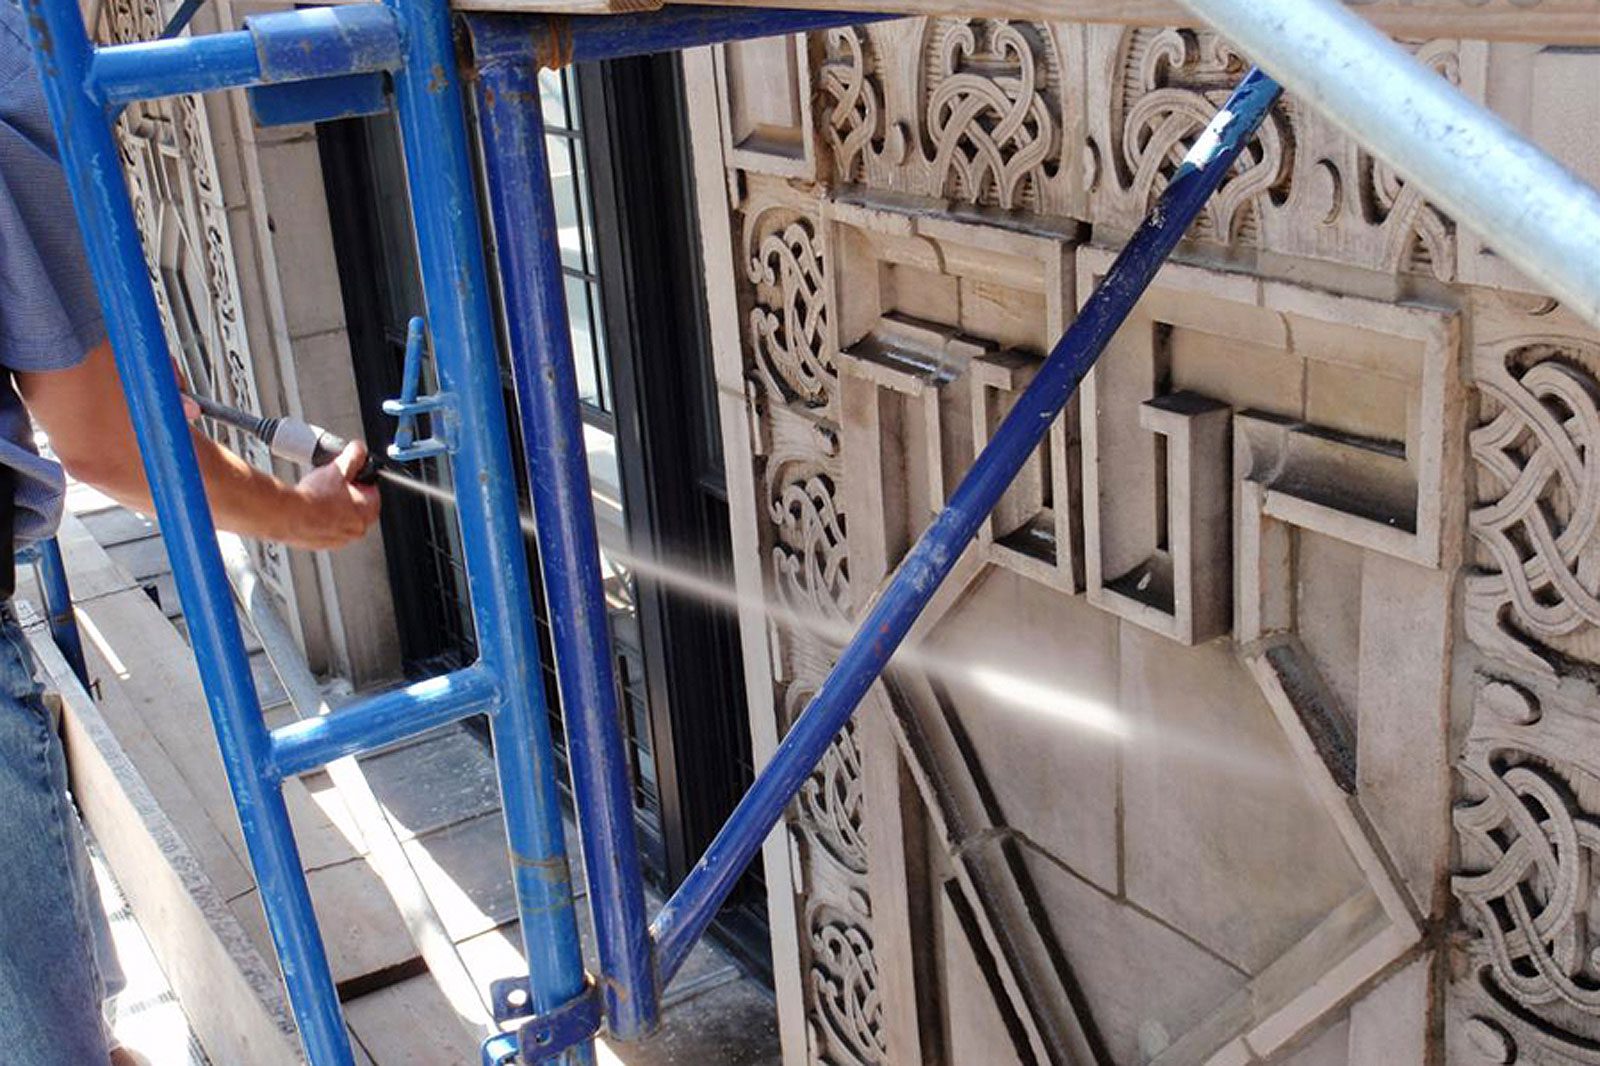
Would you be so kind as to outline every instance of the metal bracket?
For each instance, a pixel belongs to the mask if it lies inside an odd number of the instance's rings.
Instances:
[[[600,1031],[603,1021],[603,1007],[598,985],[587,979],[583,992],[545,1014],[530,1017],[527,1013],[529,998],[527,976],[496,980],[490,987],[491,1008],[496,1022],[505,1023],[525,1019],[515,1035],[503,1033],[490,1038],[482,1047],[483,1066],[509,1066],[514,1063],[528,1066],[553,1060],[571,1048],[592,1040]]]
[[[449,443],[441,436],[432,416],[440,412],[449,413],[452,409],[448,395],[439,393],[419,397],[424,321],[419,317],[414,317],[409,321],[400,398],[383,401],[383,413],[400,419],[394,439],[385,451],[390,460],[397,462],[408,462],[445,454],[450,451]],[[431,435],[423,441],[416,441],[417,416],[429,415]]]

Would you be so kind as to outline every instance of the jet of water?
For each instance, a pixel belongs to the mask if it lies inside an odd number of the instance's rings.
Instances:
[[[1279,752],[1219,744],[1216,738],[1163,726],[1159,732],[1137,722],[1115,706],[1062,685],[1033,664],[1004,663],[965,656],[948,647],[929,647],[906,643],[897,650],[892,661],[897,668],[918,670],[928,679],[975,691],[993,704],[1012,712],[1043,715],[1092,737],[1122,745],[1160,741],[1163,758],[1215,765],[1231,774],[1277,783],[1298,782],[1292,763]],[[734,584],[704,574],[698,566],[635,553],[617,544],[601,543],[602,560],[626,575],[641,576],[664,588],[738,617],[742,611],[758,614],[773,624],[810,634],[827,643],[842,646],[854,636],[855,627],[846,620],[800,611],[756,593],[741,592]],[[385,468],[382,475],[388,483],[453,508],[457,502],[451,490]],[[533,516],[523,513],[518,516],[524,534],[532,539],[538,530]]]

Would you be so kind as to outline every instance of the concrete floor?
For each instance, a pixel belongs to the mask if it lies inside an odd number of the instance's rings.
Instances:
[[[492,761],[477,733],[458,723],[362,759],[361,767],[475,984],[483,991],[490,981],[524,970]],[[382,892],[382,882],[365,866],[366,847],[329,775],[319,771],[301,778],[325,820],[349,837],[349,857],[328,867],[307,851],[326,938],[344,937],[346,949],[329,951],[364,973],[341,973],[345,1012],[358,1062],[388,1066],[476,1063],[476,1041],[417,956]],[[666,1024],[656,1037],[642,1044],[599,1048],[604,1066],[766,1066],[780,1061],[774,1002],[765,986],[745,976],[721,949],[703,942],[666,993]],[[194,1004],[178,1005],[107,871],[107,902],[138,981],[122,999],[118,1035],[157,1066],[189,1066],[206,1062],[183,1022],[182,1009],[198,1009]],[[69,495],[69,506],[111,558],[142,586],[181,633],[184,624],[158,530],[146,519],[79,485]],[[257,683],[269,719],[281,720],[294,713],[256,642],[250,640]],[[264,921],[252,896],[234,911],[263,954],[271,958]],[[591,947],[577,840],[568,826],[585,948]],[[652,910],[663,901],[651,892]]]

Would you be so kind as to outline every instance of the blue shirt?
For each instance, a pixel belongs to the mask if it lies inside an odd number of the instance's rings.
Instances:
[[[65,485],[60,465],[41,457],[34,446],[32,425],[17,392],[12,373],[65,369],[76,365],[107,336],[45,105],[27,41],[24,15],[14,0],[0,0],[0,464],[16,473],[14,535],[17,546],[50,536],[59,521]]]

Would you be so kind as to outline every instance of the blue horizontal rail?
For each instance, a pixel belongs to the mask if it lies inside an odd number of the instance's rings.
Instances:
[[[88,66],[87,87],[91,95],[108,106],[137,100],[231,88],[284,83],[399,69],[402,59],[400,33],[394,13],[378,2],[332,7],[312,7],[249,17],[243,30],[193,37],[168,38],[95,48]]]
[[[501,696],[494,673],[479,663],[467,668],[352,701],[330,715],[296,721],[272,731],[270,762],[278,778],[291,777],[323,766],[336,759],[380,748],[474,714],[493,712]]]
[[[1190,152],[1140,229],[1136,232],[953,493],[947,505],[914,545],[820,688],[699,861],[652,924],[661,981],[670,981],[778,820],[782,812],[825,753],[972,539],[1144,292],[1163,263],[1232,166],[1280,94],[1278,84],[1256,69],[1246,76]]]

